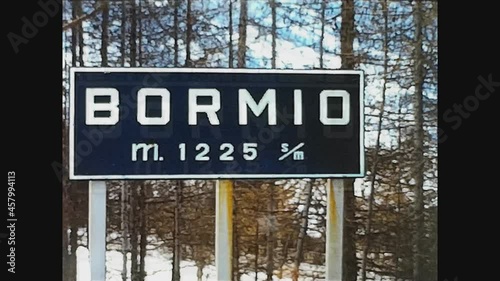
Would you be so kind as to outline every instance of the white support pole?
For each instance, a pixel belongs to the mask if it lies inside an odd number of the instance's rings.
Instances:
[[[326,228],[326,281],[342,281],[343,253],[343,239],[344,217],[344,179],[328,179],[327,184],[327,216],[326,221],[327,225]]]
[[[216,210],[215,247],[216,281],[232,281],[232,252],[233,248],[232,244],[232,220],[233,198],[233,182],[230,180],[218,180],[216,183]]]
[[[106,269],[105,265],[106,261],[106,198],[107,200],[106,191],[106,185],[105,181],[89,181],[89,239],[90,264],[91,276],[91,281],[106,281]]]

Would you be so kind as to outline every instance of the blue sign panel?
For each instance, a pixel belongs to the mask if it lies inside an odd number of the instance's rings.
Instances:
[[[151,179],[282,178],[364,177],[363,112],[363,72],[347,70],[296,70],[127,68],[71,68],[70,80],[70,179],[102,180],[107,179]]]

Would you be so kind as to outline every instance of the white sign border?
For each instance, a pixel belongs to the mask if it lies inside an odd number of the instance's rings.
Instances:
[[[70,100],[69,105],[70,112],[69,137],[69,180],[136,180],[159,179],[175,179],[179,180],[196,179],[261,179],[278,178],[282,179],[303,178],[359,178],[365,176],[364,125],[365,125],[364,114],[364,72],[361,70],[315,70],[275,69],[252,69],[230,68],[152,68],[130,67],[70,67],[70,91],[69,95]],[[360,76],[359,94],[360,132],[360,157],[359,161],[360,165],[360,174],[202,174],[184,174],[134,175],[74,175],[74,133],[75,97],[74,80],[76,72],[111,73],[235,73],[258,74],[328,74],[332,75],[345,74],[355,74]]]

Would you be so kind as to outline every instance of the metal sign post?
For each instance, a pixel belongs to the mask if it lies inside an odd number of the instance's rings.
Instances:
[[[106,281],[106,202],[106,185],[105,181],[89,181],[89,247],[90,259],[91,281]]]
[[[344,179],[327,179],[327,196],[326,239],[326,281],[342,281],[343,253],[343,240],[344,218]]]

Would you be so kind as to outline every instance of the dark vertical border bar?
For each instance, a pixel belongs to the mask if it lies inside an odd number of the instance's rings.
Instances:
[[[0,196],[2,210],[0,236],[7,230],[10,242],[1,237],[1,251],[0,255],[1,267],[0,280],[32,280],[35,274],[36,279],[58,280],[62,279],[61,254],[61,183],[51,164],[62,162],[61,131],[62,127],[61,118],[62,110],[61,81],[62,11],[61,0],[39,0],[35,1],[6,1],[1,3],[4,16],[2,47],[2,81],[3,85],[2,98],[2,139],[4,154],[2,158],[3,180]],[[12,187],[10,197],[15,200],[9,211],[7,205],[8,187]],[[15,172],[15,182],[8,185],[8,171]],[[16,226],[9,229],[5,228],[5,223]],[[7,270],[14,267],[13,273]]]
[[[444,121],[443,114],[451,108],[453,104],[464,97],[466,93],[462,91],[457,91],[458,85],[454,86],[453,81],[462,81],[466,76],[464,72],[459,73],[454,65],[454,57],[450,52],[458,42],[457,38],[448,31],[455,29],[459,16],[453,13],[453,3],[446,3],[441,0],[438,4],[438,126],[438,238],[438,281],[452,281],[460,275],[458,265],[460,253],[457,249],[460,245],[460,241],[457,236],[460,232],[460,217],[457,213],[459,204],[456,200],[459,196],[455,194],[455,201],[453,197],[454,191],[465,191],[464,187],[460,187],[460,181],[453,172],[457,167],[451,166],[455,161],[451,161],[453,153],[459,153],[456,147],[459,147],[458,138],[448,123]]]
[[[497,32],[498,20],[498,10],[494,8],[493,2],[469,3],[460,4],[450,1],[439,1],[439,125],[440,131],[439,158],[439,214],[438,218],[439,254],[438,266],[439,272],[439,281],[478,280],[488,280],[495,276],[497,267],[487,253],[493,251],[498,235],[492,228],[498,218],[492,217],[499,211],[493,211],[498,205],[495,190],[498,185],[495,178],[498,159],[489,159],[499,154],[493,151],[498,145],[497,132],[498,128],[497,104],[500,91],[499,48]],[[488,79],[494,81],[485,85]]]

